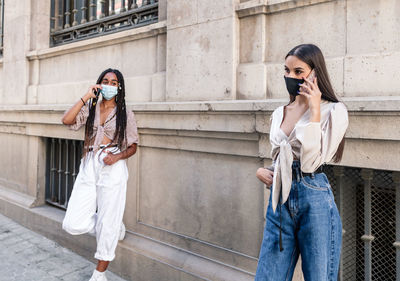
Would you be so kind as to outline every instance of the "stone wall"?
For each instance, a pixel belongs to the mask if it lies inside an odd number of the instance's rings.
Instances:
[[[300,1],[265,1],[251,0],[238,5],[237,10],[240,20],[240,62],[238,69],[238,96],[244,99],[284,98],[286,94],[282,77],[282,63],[287,52],[293,47],[302,43],[313,43],[319,46],[324,54],[333,86],[338,95],[345,97],[397,96],[398,82],[395,63],[399,58],[399,33],[397,29],[400,19],[396,16],[400,8],[398,1],[394,0],[385,1],[363,0],[336,1],[326,0]]]
[[[159,2],[160,18],[158,23],[109,35],[49,48],[49,27],[50,1],[7,1],[5,9],[4,55],[0,62],[0,154],[4,160],[0,163],[0,211],[13,218],[84,255],[92,252],[85,246],[90,238],[72,238],[58,228],[64,212],[44,205],[45,173],[45,137],[83,139],[83,131],[71,132],[61,125],[61,114],[83,94],[105,67],[119,68],[125,74],[128,108],[136,113],[141,142],[137,154],[128,161],[130,175],[124,221],[129,232],[126,240],[119,244],[117,258],[111,267],[114,271],[136,280],[253,280],[262,234],[268,192],[255,177],[256,168],[270,163],[269,118],[272,111],[288,99],[282,77],[284,56],[295,45],[306,42],[318,44],[324,52],[334,88],[344,100],[350,112],[350,126],[346,136],[346,147],[342,165],[400,171],[398,160],[400,133],[398,128],[400,101],[397,94],[399,45],[398,17],[400,6],[396,0],[301,0],[297,1],[237,0],[164,0]],[[296,280],[302,280],[298,268]]]

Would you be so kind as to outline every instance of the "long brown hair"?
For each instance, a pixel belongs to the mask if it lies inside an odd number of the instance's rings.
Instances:
[[[311,69],[314,69],[317,79],[319,88],[322,94],[321,98],[328,101],[333,102],[339,102],[339,101],[334,91],[330,81],[324,57],[320,49],[316,46],[312,44],[301,44],[291,49],[285,57],[285,59],[289,56],[295,56],[302,61],[309,65]],[[345,144],[345,139],[344,136],[332,160],[337,163],[342,159],[343,152]],[[295,96],[290,95],[290,103],[294,102]]]

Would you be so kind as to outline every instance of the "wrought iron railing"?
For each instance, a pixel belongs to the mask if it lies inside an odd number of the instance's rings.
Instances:
[[[0,57],[2,57],[3,53],[3,44],[4,24],[4,0],[0,0]]]
[[[66,209],[72,190],[74,182],[79,171],[80,162],[83,148],[83,141],[72,140],[51,138],[46,138],[46,202],[61,208]]]
[[[158,0],[64,0],[51,0],[50,45],[54,46],[94,37],[119,31],[134,28],[153,23],[158,22]]]
[[[395,172],[355,168],[326,166],[325,171],[330,181],[341,216],[343,225],[343,241],[339,280],[344,281],[379,281],[400,280],[400,181],[399,172]]]

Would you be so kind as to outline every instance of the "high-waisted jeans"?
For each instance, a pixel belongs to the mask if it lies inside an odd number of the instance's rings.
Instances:
[[[278,206],[274,214],[270,198],[266,218],[266,222],[256,275],[255,281],[281,281],[292,280],[294,271],[299,255],[301,255],[302,263],[302,269],[305,281],[337,281],[340,257],[342,236],[342,224],[327,177],[324,173],[319,173],[308,176],[303,176],[300,171],[300,163],[296,160],[293,164],[293,179],[289,199],[280,207]],[[282,219],[282,241],[283,251],[280,251],[279,243],[280,219]]]

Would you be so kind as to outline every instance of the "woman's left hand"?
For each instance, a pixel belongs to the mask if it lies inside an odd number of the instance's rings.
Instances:
[[[102,153],[107,153],[107,157],[106,155],[103,159],[104,164],[108,165],[112,165],[117,162],[117,161],[121,159],[120,158],[117,154],[113,154],[113,153],[109,151],[106,151]]]
[[[299,94],[307,98],[308,102],[308,105],[311,112],[312,118],[318,120],[310,120],[319,122],[320,116],[320,106],[321,98],[322,94],[318,86],[317,78],[316,78],[312,81],[306,78],[304,78],[305,82],[299,86],[301,86],[301,89],[299,93]]]

